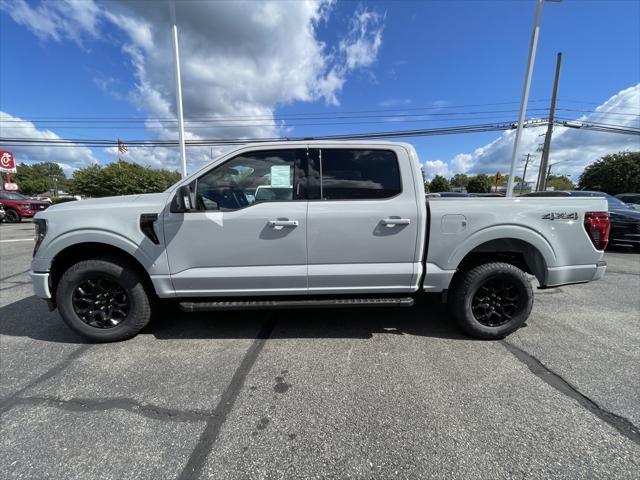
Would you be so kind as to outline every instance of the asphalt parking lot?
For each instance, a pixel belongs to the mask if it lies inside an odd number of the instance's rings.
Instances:
[[[97,345],[85,343],[65,327],[58,315],[33,296],[28,276],[33,225],[0,225],[0,429],[0,478],[154,479],[343,478],[638,478],[640,455],[640,255],[622,250],[607,253],[608,271],[603,281],[536,292],[536,301],[528,326],[505,340],[489,342],[469,339],[455,329],[439,302],[425,301],[415,309],[376,309],[184,314],[168,309],[139,336],[127,342]]]

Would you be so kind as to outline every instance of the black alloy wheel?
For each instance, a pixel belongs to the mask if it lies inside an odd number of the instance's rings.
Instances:
[[[473,337],[484,339],[501,339],[525,325],[533,307],[533,292],[530,280],[525,272],[516,266],[508,263],[495,261],[484,263],[468,269],[459,271],[453,279],[448,300],[451,313],[462,330]]]
[[[472,311],[476,320],[483,325],[489,327],[498,327],[508,323],[519,310],[521,306],[521,301],[519,291],[516,285],[508,279],[500,278],[492,278],[481,285],[475,293],[472,300]]]
[[[106,329],[115,327],[124,321],[128,317],[130,306],[128,297],[124,288],[115,281],[105,277],[94,277],[83,282],[74,289],[72,296],[72,304],[75,312],[84,323],[96,328]]]

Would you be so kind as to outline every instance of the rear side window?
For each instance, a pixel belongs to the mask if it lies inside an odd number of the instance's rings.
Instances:
[[[320,199],[328,200],[386,199],[397,195],[402,192],[400,172],[395,152],[385,150],[342,149],[323,149],[319,152],[320,168]]]

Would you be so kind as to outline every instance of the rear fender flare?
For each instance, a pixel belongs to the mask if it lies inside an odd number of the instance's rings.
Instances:
[[[552,267],[557,265],[557,256],[551,244],[539,233],[532,229],[516,225],[500,225],[486,228],[476,232],[467,238],[454,249],[448,259],[446,264],[443,268],[449,270],[455,270],[464,258],[477,247],[493,240],[508,239],[515,239],[527,243],[537,250],[544,260],[546,268]]]

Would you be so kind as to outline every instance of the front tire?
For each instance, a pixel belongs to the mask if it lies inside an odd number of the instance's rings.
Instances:
[[[499,262],[493,262],[480,265],[458,274],[449,296],[449,303],[450,309],[460,328],[469,335],[482,339],[502,339],[524,325],[530,314],[533,304],[533,290],[525,272],[511,264]]]
[[[134,336],[148,324],[151,314],[150,298],[137,271],[119,259],[100,258],[80,261],[69,268],[61,277],[56,290],[56,302],[63,320],[73,331],[94,342],[105,342],[125,340]]]
[[[6,215],[5,220],[7,223],[20,223],[21,221],[21,217],[16,211],[11,209],[7,209],[6,211]]]

